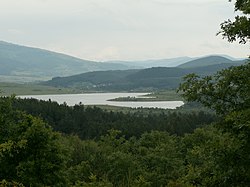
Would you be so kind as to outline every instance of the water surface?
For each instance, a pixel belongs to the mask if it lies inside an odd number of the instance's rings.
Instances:
[[[184,104],[182,101],[147,101],[142,102],[134,101],[135,102],[129,101],[109,101],[107,100],[114,99],[120,97],[139,97],[147,94],[149,93],[91,93],[87,94],[69,94],[47,95],[34,95],[20,96],[20,98],[34,98],[40,100],[49,100],[58,102],[60,104],[67,103],[67,105],[72,106],[73,106],[80,103],[84,105],[105,105],[116,106],[127,107],[136,108],[140,107],[147,108],[155,108],[170,109],[174,109]]]

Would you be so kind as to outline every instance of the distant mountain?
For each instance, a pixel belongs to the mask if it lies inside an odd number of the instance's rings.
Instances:
[[[49,81],[42,83],[42,84],[51,86],[60,87],[65,87],[76,88],[86,90],[111,91],[124,91],[152,89],[155,88],[157,89],[162,88],[175,88],[178,84],[183,76],[189,72],[180,68],[156,67],[154,68],[143,69],[133,70],[122,70],[104,71],[90,72],[68,77],[56,77]]]
[[[245,62],[245,60],[232,60],[228,58],[221,56],[208,56],[206,57],[200,58],[193,60],[190,61],[180,65],[177,67],[183,68],[187,68],[202,67],[211,65],[222,64],[230,64],[234,65],[241,64]]]
[[[209,67],[213,70],[225,65],[217,65],[220,64],[225,64],[236,65],[245,61],[238,61],[222,56],[211,56],[200,58],[183,57],[157,60],[133,61],[129,62],[125,61],[96,62],[92,61],[84,60],[67,55],[46,50],[35,48],[22,46],[0,41],[0,81],[5,82],[30,82],[38,80],[48,80],[54,77],[65,77],[88,72],[94,72],[85,76],[92,76],[96,74],[94,71],[102,71],[103,77],[99,72],[97,78],[102,77],[102,81],[106,80],[106,77],[114,76],[112,79],[118,79],[116,81],[124,84],[132,80],[132,78],[123,78],[123,83],[120,78],[115,76],[116,73],[111,71],[105,73],[106,70],[117,70],[140,69],[155,67],[174,67],[178,66],[178,68],[192,68],[203,67],[211,65],[216,65],[219,67],[213,66]],[[199,71],[205,73],[209,68],[207,69],[202,69]],[[125,73],[121,71],[116,71],[122,75]],[[146,73],[144,77],[145,81],[148,78]],[[143,82],[141,78],[133,81],[139,81]],[[176,72],[172,69],[169,73]],[[159,69],[151,69],[153,70],[162,71]],[[134,71],[126,71],[130,73]],[[173,77],[175,77],[179,74],[178,73]],[[94,85],[96,83],[89,83]],[[147,81],[150,82],[149,78]]]
[[[188,57],[177,57],[179,58],[162,59],[149,60],[139,61],[106,61],[109,63],[115,63],[122,64],[128,66],[133,66],[135,68],[142,68],[140,69],[155,67],[175,67],[181,64],[188,62],[192,60],[194,60],[194,58]]]
[[[80,73],[92,71],[105,70],[129,69],[131,67],[121,64],[96,62],[92,61],[84,60],[67,55],[62,54],[41,49],[22,46],[0,41],[0,75],[3,76],[29,77],[34,78],[45,78],[59,76],[67,76]]]
[[[221,56],[229,59],[233,61],[246,60],[246,58],[236,58],[228,55],[222,54],[220,55],[212,55],[215,56]],[[212,56],[211,54],[210,56]]]
[[[156,60],[152,60],[144,61],[148,68],[153,67],[176,67],[181,64],[188,62],[194,59],[195,58],[187,57],[177,57],[179,58],[164,59]]]
[[[227,55],[209,55],[211,56],[199,57],[192,57],[194,58],[188,57],[183,57],[164,59],[158,59],[139,61],[106,61],[109,63],[115,63],[122,64],[124,65],[134,67],[132,68],[142,69],[154,67],[175,67],[188,68],[202,66],[213,65],[217,64],[230,63],[235,64],[240,63],[245,60],[243,59],[237,59]]]
[[[229,63],[223,63],[221,64],[217,64],[205,66],[200,66],[187,68],[171,67],[158,67],[143,69],[136,70],[110,71],[101,71],[85,73],[68,77],[58,77],[51,80],[43,83],[43,84],[52,86],[76,88],[85,90],[112,91],[134,91],[143,90],[168,89],[174,89],[178,87],[181,82],[182,78],[187,74],[192,73],[196,73],[203,76],[213,74],[218,71],[229,67],[233,65],[239,65],[242,63],[235,63],[237,64]]]

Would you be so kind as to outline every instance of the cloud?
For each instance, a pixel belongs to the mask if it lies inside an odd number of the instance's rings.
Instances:
[[[26,0],[19,1],[13,0],[0,0],[1,4],[0,9],[0,20],[1,40],[10,40],[15,43],[40,47],[67,53],[89,59],[109,60],[114,59],[119,59],[124,60],[129,59],[164,58],[180,56],[192,54],[210,53],[216,50],[222,50],[222,47],[214,48],[208,46],[218,46],[221,38],[215,36],[219,29],[219,24],[225,20],[234,16],[233,3],[230,3],[225,0],[124,0]],[[245,51],[234,46],[230,48],[224,47],[232,54],[244,55]]]

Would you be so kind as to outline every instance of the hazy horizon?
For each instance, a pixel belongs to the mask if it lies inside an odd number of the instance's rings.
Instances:
[[[200,58],[212,56],[221,56],[230,59],[235,60],[239,60],[246,59],[243,57],[237,57],[225,54],[209,54],[201,56],[179,56],[168,58],[169,57],[163,58],[146,59],[132,60],[134,59],[128,60],[116,59],[112,60],[108,60],[100,61],[88,59],[83,58],[68,54],[62,52],[54,51],[51,50],[38,47],[27,46],[20,44],[13,43],[6,41],[1,41],[0,39],[0,42],[7,43],[7,44],[16,45],[18,46],[31,48],[48,51],[50,52],[57,53],[61,54],[66,55],[77,58],[84,60],[99,62],[144,62],[149,61],[166,60],[177,59],[186,58],[190,58],[190,60],[193,60],[197,58]]]
[[[229,43],[220,36],[215,35],[220,29],[220,23],[228,19],[233,19],[234,15],[234,4],[224,0],[185,0],[185,2],[178,0],[83,0],[63,0],[59,1],[45,0],[24,0],[19,2],[12,0],[0,0],[0,15],[1,25],[0,40],[11,43],[30,47],[34,47],[62,53],[83,59],[97,61],[102,61],[119,60],[126,61],[156,59],[166,59],[186,56],[191,57],[198,57],[212,55],[228,55],[237,58],[244,58],[248,56],[249,47],[245,45],[241,45],[237,43]]]

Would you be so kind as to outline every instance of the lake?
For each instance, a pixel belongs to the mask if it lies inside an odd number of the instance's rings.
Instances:
[[[170,109],[174,109],[177,107],[179,107],[184,104],[182,101],[150,101],[142,102],[122,101],[124,102],[118,101],[108,101],[108,100],[120,97],[139,97],[145,95],[149,93],[89,93],[87,94],[70,94],[48,95],[36,95],[18,96],[21,98],[34,98],[40,100],[49,100],[58,102],[60,104],[67,103],[67,105],[72,106],[73,106],[80,103],[84,105],[107,105],[114,106],[127,107],[136,108],[140,107],[147,108],[155,108]]]

